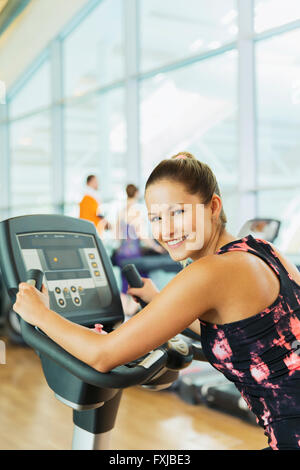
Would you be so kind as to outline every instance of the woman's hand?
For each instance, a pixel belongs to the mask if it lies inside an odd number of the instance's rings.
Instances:
[[[132,295],[135,301],[138,303],[138,300],[135,298],[138,297],[142,300],[147,303],[150,303],[159,292],[159,291],[151,279],[146,278],[142,278],[144,285],[142,288],[129,288],[127,292],[127,294]]]
[[[43,285],[42,292],[39,291],[34,287],[26,283],[21,283],[19,286],[19,291],[16,297],[16,301],[13,307],[14,311],[17,313],[28,323],[35,326],[40,326],[42,321],[45,310],[49,310],[49,297],[47,289]]]

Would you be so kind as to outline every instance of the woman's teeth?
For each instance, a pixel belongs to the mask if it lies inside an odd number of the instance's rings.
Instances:
[[[185,235],[185,237],[178,239],[167,242],[168,247],[169,246],[173,246],[172,247],[180,244],[187,238]]]

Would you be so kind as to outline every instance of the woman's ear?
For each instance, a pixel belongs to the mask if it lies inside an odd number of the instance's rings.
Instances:
[[[216,194],[214,194],[212,198],[211,204],[212,218],[214,219],[218,219],[222,210],[222,202],[220,197]]]

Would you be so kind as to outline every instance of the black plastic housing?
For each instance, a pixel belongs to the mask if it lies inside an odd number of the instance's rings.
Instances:
[[[27,281],[27,272],[23,260],[17,238],[18,234],[58,231],[65,232],[92,235],[98,248],[106,275],[109,282],[112,295],[112,300],[110,305],[104,309],[99,308],[93,311],[78,313],[72,318],[68,316],[69,320],[84,326],[94,325],[94,323],[100,322],[105,326],[111,327],[124,321],[124,315],[119,291],[114,274],[111,262],[100,239],[97,234],[95,226],[90,222],[81,220],[74,218],[61,215],[28,215],[30,216],[17,217],[0,222],[0,267],[5,285],[12,301],[14,304],[19,283]]]

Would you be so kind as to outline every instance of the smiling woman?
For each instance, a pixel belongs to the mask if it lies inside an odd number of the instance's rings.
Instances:
[[[128,293],[150,303],[142,311],[107,335],[102,335],[67,320],[49,309],[47,292],[41,293],[27,284],[21,284],[14,309],[24,320],[40,329],[73,356],[100,372],[107,373],[117,366],[131,362],[154,350],[197,321],[201,326],[201,341],[204,353],[209,362],[235,384],[267,435],[272,449],[300,449],[299,432],[300,402],[299,398],[300,356],[294,352],[300,340],[300,275],[296,268],[278,253],[272,245],[265,241],[248,236],[237,240],[226,230],[226,219],[216,178],[209,168],[188,154],[179,154],[181,158],[166,160],[156,167],[148,181],[145,194],[146,203],[154,224],[158,224],[156,238],[167,249],[173,260],[182,261],[190,257],[195,261],[184,269],[160,292],[148,284],[139,289],[133,288]],[[197,208],[200,204],[204,217],[200,220],[203,236],[198,239]],[[185,216],[189,224],[184,223]]]
[[[227,220],[222,204],[220,190],[215,176],[209,166],[199,161],[190,153],[182,152],[167,160],[162,161],[154,170],[146,183],[145,196],[146,204],[150,207],[149,216],[154,237],[169,251],[172,258],[177,261],[182,261],[185,252],[186,257],[195,260],[202,256],[201,249],[208,240],[208,234],[211,228],[211,222],[215,227],[214,232],[218,238],[223,233],[226,226]],[[177,202],[174,206],[174,201],[186,201],[184,202]]]

